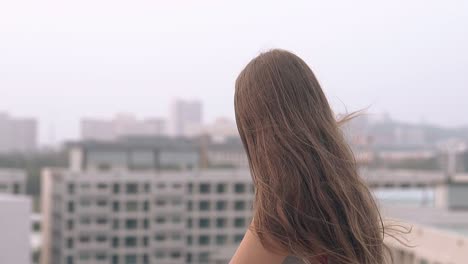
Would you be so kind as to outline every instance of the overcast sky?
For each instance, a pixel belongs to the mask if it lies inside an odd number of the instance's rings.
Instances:
[[[394,118],[414,122],[424,121],[449,126],[457,126],[468,123],[468,1],[413,0],[371,1],[228,1],[107,1],[91,0],[69,1],[16,1],[0,1],[0,109],[17,116],[31,116],[40,119],[40,141],[44,143],[77,137],[79,133],[79,119],[84,116],[109,117],[118,112],[132,112],[142,118],[152,116],[167,117],[170,102],[176,97],[200,99],[204,104],[205,119],[209,121],[218,116],[233,117],[233,83],[240,70],[254,55],[271,48],[283,48],[298,53],[314,70],[336,111],[342,111],[345,105],[350,111],[369,106],[371,113],[389,112]]]

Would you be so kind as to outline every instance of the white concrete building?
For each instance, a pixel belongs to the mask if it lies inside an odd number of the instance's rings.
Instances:
[[[31,118],[14,118],[5,113],[0,113],[0,153],[4,153],[17,152],[24,153],[34,151],[37,149],[37,123],[35,119]]]
[[[171,133],[174,136],[187,136],[189,137],[196,136],[202,133],[203,131],[202,103],[199,101],[192,101],[180,100],[178,99],[173,102],[171,106],[171,124],[172,128]]]
[[[248,171],[239,170],[217,171],[180,171],[166,172],[117,170],[111,171],[90,171],[74,172],[67,170],[45,170],[43,176],[43,190],[42,205],[43,215],[41,264],[67,263],[193,263],[208,263],[212,253],[226,246],[239,244],[251,218],[252,185]]]
[[[81,120],[81,136],[83,140],[89,140],[112,141],[118,139],[119,137],[132,136],[155,136],[166,135],[167,133],[166,121],[159,118],[154,118],[142,120],[138,120],[133,114],[122,114],[117,115],[112,119],[107,120],[103,119],[98,119],[86,118]]]
[[[23,196],[0,194],[0,263],[10,264],[30,264],[32,256],[31,256],[30,233],[31,224],[30,220],[31,208],[31,202],[29,197]]]
[[[26,192],[26,172],[22,170],[16,169],[10,169],[0,168],[0,194],[4,193],[13,194],[25,194]]]
[[[161,139],[153,142],[75,143],[70,144],[70,168],[58,169],[47,169],[43,171],[41,204],[42,212],[42,247],[40,264],[113,263],[208,263],[215,252],[226,246],[234,246],[239,243],[250,221],[253,196],[253,188],[248,170],[198,170],[198,148],[190,143],[179,139]]]

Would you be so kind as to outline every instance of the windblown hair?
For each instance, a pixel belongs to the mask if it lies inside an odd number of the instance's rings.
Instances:
[[[327,256],[329,264],[380,264],[385,262],[384,225],[375,201],[368,188],[358,175],[356,162],[340,128],[340,124],[353,117],[351,115],[337,121],[321,88],[313,72],[301,58],[289,52],[281,50],[271,50],[253,59],[240,74],[236,81],[235,94],[235,110],[237,126],[247,155],[255,189],[254,214],[254,231],[266,248],[297,256],[310,263],[314,263],[322,256]]]

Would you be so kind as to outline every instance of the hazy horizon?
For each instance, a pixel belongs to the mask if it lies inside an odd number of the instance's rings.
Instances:
[[[427,123],[450,127],[468,125],[466,100],[468,96],[468,3],[463,1],[456,2],[428,1],[395,1],[383,3],[364,1],[333,3],[321,1],[293,1],[288,3],[271,1],[245,1],[227,2],[209,1],[160,3],[153,1],[86,1],[75,2],[18,0],[0,4],[0,111],[6,111],[15,116],[30,116],[40,119],[39,143],[48,144],[79,136],[79,118],[86,117],[110,118],[117,112],[130,112],[141,118],[153,116],[167,118],[170,103],[174,98],[199,99],[203,102],[205,120],[210,121],[219,116],[233,117],[233,102],[234,80],[244,65],[259,52],[274,48],[291,50],[303,58],[315,72],[336,112],[361,109],[370,106],[369,113],[388,112],[394,119],[419,123],[423,120]]]

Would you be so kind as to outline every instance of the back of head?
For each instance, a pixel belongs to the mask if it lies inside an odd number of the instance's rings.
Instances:
[[[307,260],[312,260],[321,255],[326,255],[331,263],[375,264],[384,262],[383,226],[378,209],[368,189],[358,175],[354,158],[341,132],[339,125],[319,84],[313,73],[303,60],[289,52],[281,50],[273,50],[262,54],[251,61],[240,74],[236,82],[235,101],[236,119],[240,135],[247,153],[253,180],[256,187],[254,207],[254,221],[255,231],[266,248],[284,251]]]

